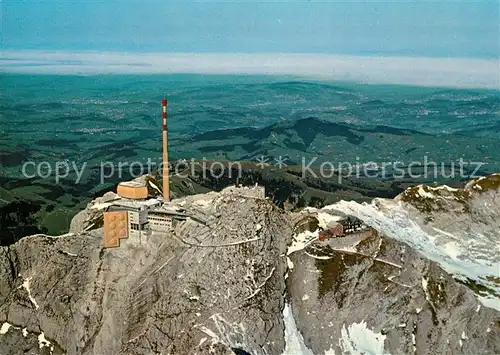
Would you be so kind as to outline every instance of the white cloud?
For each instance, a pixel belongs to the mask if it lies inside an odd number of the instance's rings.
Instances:
[[[374,57],[318,54],[256,53],[154,53],[82,52],[34,51],[4,51],[0,66],[0,71],[22,73],[93,74],[152,74],[185,73],[208,74],[296,75],[310,78],[330,80],[353,81],[365,83],[399,84],[427,86],[466,87],[500,89],[500,72],[498,60],[482,59],[408,57]]]

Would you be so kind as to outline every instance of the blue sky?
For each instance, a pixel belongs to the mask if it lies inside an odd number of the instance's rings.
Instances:
[[[1,33],[4,49],[58,50],[77,51],[176,52],[245,52],[256,53],[283,52],[345,54],[387,56],[490,58],[499,58],[499,4],[497,0],[477,2],[453,1],[405,1],[322,2],[314,1],[275,2],[241,1],[237,2],[149,1],[130,0],[126,1],[107,0],[95,1],[42,1],[3,0]]]

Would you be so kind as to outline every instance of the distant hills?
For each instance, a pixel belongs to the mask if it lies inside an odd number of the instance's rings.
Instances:
[[[416,161],[423,162],[425,156],[430,161],[446,164],[456,161],[461,157],[468,161],[484,162],[483,170],[493,172],[500,169],[500,163],[495,152],[500,149],[500,142],[493,138],[475,138],[458,134],[448,135],[432,135],[413,130],[379,125],[367,125],[363,126],[325,121],[314,116],[294,121],[285,121],[261,128],[247,127],[211,131],[180,139],[174,139],[171,146],[173,151],[182,158],[201,157],[212,159],[223,157],[232,160],[242,160],[255,161],[256,157],[262,155],[270,158],[287,157],[289,165],[301,164],[303,157],[308,162],[315,157],[318,165],[325,161],[337,164],[342,162],[354,164],[368,162],[399,162],[406,164]]]
[[[369,162],[401,162],[404,166],[413,161],[422,162],[424,156],[437,162],[442,162],[446,169],[451,170],[451,162],[462,156],[468,159],[489,162],[478,171],[482,175],[499,170],[496,152],[500,151],[500,142],[495,139],[466,137],[458,134],[442,136],[437,136],[410,130],[379,125],[363,126],[325,121],[314,116],[294,121],[288,120],[263,127],[247,127],[214,130],[171,140],[170,149],[173,164],[178,159],[216,161],[226,164],[230,161],[242,162],[243,174],[239,179],[236,174],[214,178],[197,167],[194,172],[189,170],[185,178],[174,177],[172,191],[178,196],[216,190],[235,183],[252,184],[257,183],[266,186],[268,196],[279,206],[293,209],[311,205],[319,207],[342,199],[362,201],[377,197],[394,197],[407,187],[420,182],[432,183],[437,181],[460,186],[463,179],[458,176],[452,179],[416,178],[406,176],[396,179],[389,173],[383,178],[361,178],[353,177],[339,179],[338,172],[327,178],[308,176],[304,179],[302,174],[303,166],[312,162],[311,167],[319,175],[320,163],[330,162],[336,166],[340,163],[348,163],[353,166]],[[34,177],[30,179],[5,175],[1,178],[0,205],[3,229],[2,240],[11,241],[19,235],[33,234],[40,231],[56,234],[63,232],[68,228],[71,217],[84,207],[89,200],[115,188],[118,182],[132,178],[130,169],[111,176],[102,184],[100,162],[143,161],[145,156],[160,158],[160,152],[148,150],[150,141],[125,140],[118,142],[111,142],[79,157],[80,162],[88,161],[80,182],[76,184],[76,174],[72,172],[56,183],[53,176],[46,178]],[[19,169],[22,162],[39,154],[36,148],[25,146],[21,151],[4,152],[3,164]],[[18,232],[28,227],[35,228],[30,232]],[[266,163],[259,166],[259,161]]]

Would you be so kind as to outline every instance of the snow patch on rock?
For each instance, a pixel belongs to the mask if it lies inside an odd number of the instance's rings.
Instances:
[[[352,323],[346,330],[345,323],[343,326],[341,333],[342,337],[339,341],[339,344],[345,354],[356,355],[360,354],[373,355],[390,355],[384,351],[384,344],[386,336],[375,332],[367,328],[366,322],[362,321],[361,323]]]
[[[421,197],[430,198],[435,198],[435,195],[426,191],[425,190],[423,186],[424,185],[419,185],[418,188],[418,193]]]
[[[43,332],[38,335],[39,349],[40,347],[40,349],[44,347],[50,347],[51,343],[46,339],[44,334]]]
[[[376,199],[370,204],[365,203],[361,204],[353,201],[343,201],[324,208],[332,208],[357,217],[386,236],[407,244],[431,260],[437,263],[447,272],[464,281],[470,279],[500,293],[500,286],[487,278],[498,274],[498,265],[495,261],[497,257],[497,246],[485,247],[477,243],[488,243],[487,239],[479,233],[474,233],[469,241],[459,238],[450,233],[442,231],[439,238],[425,232],[415,221],[411,220],[408,213],[397,202],[390,200]],[[492,296],[477,297],[485,306],[500,310],[500,298]],[[474,243],[478,244],[474,254],[470,253]]]
[[[316,232],[305,231],[305,232],[300,233],[293,237],[293,239],[292,243],[289,247],[287,252],[287,256],[297,251],[305,249],[306,247],[314,241],[317,240],[318,237]]]
[[[325,228],[327,227],[329,223],[336,222],[337,222],[343,219],[344,218],[340,216],[336,216],[329,213],[322,212],[318,212],[317,217],[319,223],[318,224],[320,227]]]
[[[314,355],[314,353],[305,345],[304,340],[301,334],[297,328],[295,320],[291,309],[289,305],[286,303],[283,312],[283,317],[285,329],[285,347],[284,351],[282,355],[288,355],[292,354],[297,355]]]
[[[12,325],[7,322],[5,322],[5,324],[4,322],[0,328],[0,335],[6,334],[12,326]]]
[[[24,288],[27,292],[30,300],[35,307],[35,309],[38,309],[39,307],[34,297],[32,296],[30,288],[30,283],[32,279],[32,277],[29,277],[25,279],[22,285],[18,288]]]

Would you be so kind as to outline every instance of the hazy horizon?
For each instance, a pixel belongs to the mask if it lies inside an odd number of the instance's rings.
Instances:
[[[148,53],[103,52],[33,51],[4,51],[0,66],[0,72],[38,74],[88,75],[93,74],[219,74],[242,75],[291,75],[306,79],[337,81],[348,81],[369,84],[390,84],[441,87],[499,89],[499,76],[498,61],[486,59],[404,57],[383,57],[296,53]]]
[[[0,31],[3,49],[0,72],[71,74],[150,74],[173,73],[208,74],[295,75],[303,78],[364,83],[499,89],[499,70],[500,16],[497,0],[489,0],[480,2],[435,0],[341,2],[337,1],[214,1],[173,1],[106,0],[88,3],[47,0],[42,2],[29,0],[22,1],[4,0],[2,4],[2,25]]]

